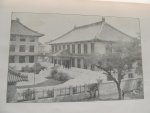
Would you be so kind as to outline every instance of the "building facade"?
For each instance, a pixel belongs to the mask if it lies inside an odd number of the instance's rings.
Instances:
[[[39,37],[41,37],[44,35],[30,29],[22,24],[19,20],[20,19],[15,19],[17,20],[12,20],[11,23],[11,30],[10,41],[9,58],[9,63],[32,63],[36,62],[38,55],[38,41]]]
[[[127,42],[132,41],[132,37],[126,34],[105,22],[105,18],[103,18],[102,21],[90,24],[77,27],[75,27],[71,30],[63,35],[49,42],[50,46],[51,44],[52,53],[51,62],[55,64],[58,64],[63,65],[66,67],[75,67],[88,69],[87,68],[93,69],[92,65],[88,65],[86,62],[86,58],[91,55],[96,54],[96,55],[105,54],[112,52],[113,52],[113,50],[112,45],[116,43],[117,42],[122,41]]]

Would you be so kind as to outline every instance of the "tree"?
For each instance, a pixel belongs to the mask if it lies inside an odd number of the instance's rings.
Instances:
[[[90,55],[86,60],[88,65],[89,64],[94,65],[98,68],[104,71],[106,76],[108,77],[115,82],[117,87],[118,93],[118,99],[120,100],[122,97],[122,93],[120,85],[121,85],[121,81],[123,78],[132,67],[133,62],[138,61],[136,60],[141,60],[141,51],[140,42],[139,40],[135,40],[135,41],[128,43],[123,42],[119,42],[113,45],[113,51],[112,53],[108,53],[103,55]],[[115,76],[116,75],[118,76]]]

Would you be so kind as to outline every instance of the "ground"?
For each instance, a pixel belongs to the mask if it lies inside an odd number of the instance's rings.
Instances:
[[[19,89],[20,88],[27,88],[40,87],[49,86],[53,86],[63,83],[63,82],[57,80],[51,79],[49,79],[43,82],[39,83],[38,83],[34,85],[28,85],[20,86],[16,87]]]

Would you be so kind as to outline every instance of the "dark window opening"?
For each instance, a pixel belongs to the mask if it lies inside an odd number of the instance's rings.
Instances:
[[[15,45],[10,45],[10,50],[9,48],[10,52],[15,52]]]
[[[72,67],[75,67],[75,60],[76,59],[72,58]]]
[[[34,56],[29,56],[29,62],[32,63],[34,62]]]
[[[35,39],[30,39],[30,42],[35,42]]]
[[[25,56],[19,56],[19,63],[25,63]]]
[[[84,53],[87,54],[87,44],[84,44]]]
[[[25,42],[27,40],[24,38],[20,38],[20,42],[21,41]]]
[[[30,50],[28,51],[33,52],[34,52],[34,46],[30,46]]]
[[[9,63],[15,63],[15,56],[9,56]]]
[[[75,53],[75,45],[73,43],[72,48],[72,53]]]
[[[67,49],[70,53],[70,45],[67,45]]]
[[[19,51],[21,52],[25,52],[25,45],[20,45]]]
[[[78,44],[78,54],[81,54],[81,44]]]
[[[10,41],[16,41],[16,37],[12,37],[11,36]]]
[[[91,53],[94,53],[94,43],[91,43]]]
[[[80,68],[81,68],[80,62],[82,61],[79,59],[77,59],[77,67]]]

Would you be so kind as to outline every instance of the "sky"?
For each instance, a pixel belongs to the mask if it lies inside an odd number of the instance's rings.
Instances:
[[[75,26],[79,26],[88,24],[100,21],[102,20],[102,15],[88,15],[66,14],[62,14],[44,13],[12,13],[12,18],[13,20],[17,18],[19,18],[21,23],[33,30],[43,34],[45,35],[42,37],[40,37],[39,42],[44,43],[56,38],[71,30]],[[107,16],[106,18],[105,16],[105,21],[109,24],[115,27],[125,33],[133,37],[139,37],[140,32],[139,21],[139,20],[135,18],[123,17],[111,17]]]

